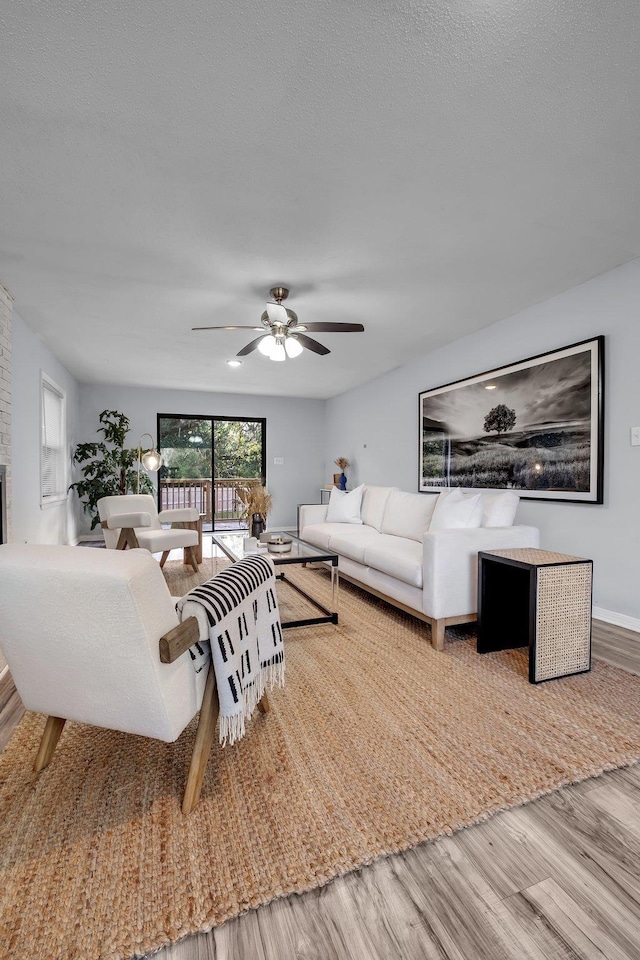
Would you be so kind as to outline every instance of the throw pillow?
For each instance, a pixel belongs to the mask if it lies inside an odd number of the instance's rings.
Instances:
[[[439,495],[429,527],[429,532],[445,529],[472,528],[481,526],[483,511],[483,501],[482,494],[464,496],[460,490],[457,488],[450,492],[442,491]]]
[[[484,505],[482,523],[482,527],[509,527],[513,525],[520,497],[518,493],[511,491],[505,491],[498,493],[485,493],[483,497]]]
[[[347,523],[362,524],[361,514],[361,505],[363,489],[363,484],[351,491],[346,492],[334,487],[331,491],[326,520],[328,522]]]
[[[399,489],[396,487],[383,487],[364,485],[362,500],[362,506],[361,513],[363,524],[373,527],[378,531],[382,530],[383,521],[386,505],[391,492]]]
[[[423,534],[428,528],[438,499],[436,495],[429,494],[413,493],[397,490],[391,490],[385,509],[381,533],[421,542]],[[363,516],[364,514],[364,500],[363,502]]]

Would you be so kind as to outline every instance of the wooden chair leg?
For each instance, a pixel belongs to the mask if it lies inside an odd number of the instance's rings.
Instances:
[[[445,625],[445,618],[431,620],[431,642],[433,647],[438,651],[443,651],[444,647]]]
[[[270,710],[270,705],[266,691],[262,697],[257,706],[259,711],[263,714],[267,714]]]
[[[49,716],[47,720],[33,769],[38,773],[48,765],[54,752],[66,721],[65,719],[53,716]]]
[[[162,554],[160,562],[160,567],[162,568],[166,562],[166,561],[169,556],[170,551],[164,551]]]
[[[139,547],[139,545],[134,528],[121,528],[120,533],[116,547],[117,550],[125,550],[127,546],[131,549],[135,549]]]
[[[189,563],[193,569],[196,574],[199,570],[197,560],[196,551],[196,547],[184,547],[185,562]]]
[[[202,513],[196,523],[196,529],[198,533],[198,544],[196,548],[196,560],[199,565],[203,562],[202,525],[204,516]]]
[[[214,669],[210,662],[200,714],[194,747],[182,805],[182,812],[187,815],[193,810],[199,799],[203,780],[214,737],[219,708]]]
[[[202,529],[202,523],[204,514],[201,514],[197,521],[191,521],[177,522],[171,525],[175,528],[190,529],[197,531],[198,536],[198,542],[193,548],[193,554],[197,565],[201,564],[203,560]],[[191,564],[193,567],[193,561],[187,552],[188,548],[184,548],[183,561],[184,565]]]

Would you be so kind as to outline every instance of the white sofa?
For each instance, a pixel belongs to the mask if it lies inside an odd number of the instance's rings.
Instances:
[[[539,546],[539,530],[529,526],[478,526],[463,528],[429,530],[437,502],[449,493],[433,494],[415,494],[388,487],[363,486],[360,522],[327,522],[328,504],[304,504],[299,506],[299,533],[302,539],[339,555],[339,572],[341,577],[355,583],[375,595],[431,624],[432,645],[442,651],[446,625],[475,621],[477,609],[477,553],[484,550]],[[474,496],[476,508],[479,504],[481,523],[491,523],[490,504],[496,502],[500,494],[485,494],[479,502]],[[493,511],[493,520],[500,516]]]

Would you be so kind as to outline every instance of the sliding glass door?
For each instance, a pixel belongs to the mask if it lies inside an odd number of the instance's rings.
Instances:
[[[159,451],[162,458],[158,489],[159,509],[188,506],[196,507],[203,516],[204,529],[212,530],[237,529],[247,525],[242,501],[238,494],[238,488],[266,482],[266,419],[185,416],[174,414],[158,414],[157,434]]]

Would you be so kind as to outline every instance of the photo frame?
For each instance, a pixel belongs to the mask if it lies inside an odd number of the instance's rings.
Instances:
[[[419,393],[419,492],[435,492],[451,487],[516,490],[522,498],[599,504],[603,503],[604,423],[604,336],[590,339]]]

